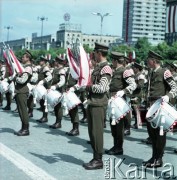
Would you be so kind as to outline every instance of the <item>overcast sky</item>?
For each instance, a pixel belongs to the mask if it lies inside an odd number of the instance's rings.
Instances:
[[[92,15],[92,12],[98,12],[102,14],[108,13],[112,13],[114,15],[105,17],[103,23],[103,34],[115,35],[122,36],[122,18],[123,4],[123,0],[0,0],[1,16],[1,24],[0,41],[7,41],[7,29],[3,27],[11,26],[14,28],[9,31],[9,40],[18,39],[26,37],[31,37],[32,32],[37,32],[39,37],[41,34],[41,21],[37,20],[37,17],[41,17],[44,16],[48,18],[48,21],[44,21],[44,26],[43,35],[55,34],[60,24],[65,22],[63,17],[65,13],[69,13],[71,17],[69,23],[77,23],[82,25],[82,32],[89,34],[100,34],[100,28],[101,18],[98,16]]]

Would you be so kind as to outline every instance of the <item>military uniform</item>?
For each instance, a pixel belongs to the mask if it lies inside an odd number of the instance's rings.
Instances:
[[[25,71],[25,72],[18,76],[15,80],[15,86],[16,100],[18,112],[22,123],[22,127],[21,128],[18,132],[14,132],[15,135],[20,136],[25,136],[29,135],[29,119],[27,107],[27,99],[29,91],[27,84],[30,80],[32,76],[32,70],[30,62],[28,62],[28,63],[24,65]],[[31,53],[28,51],[26,51],[24,55],[26,58],[26,54],[31,60],[32,56]]]
[[[124,59],[124,55],[120,53],[116,52],[112,52],[111,54],[111,58],[113,59],[114,66],[116,66],[116,68],[113,74],[113,76],[110,85],[110,95],[111,97],[117,95],[123,98],[124,99],[126,99],[126,95],[132,94],[132,93],[136,88],[136,84],[133,76],[130,70],[125,68],[123,65]],[[129,114],[127,114],[127,115],[119,120],[119,122],[114,125],[111,124],[112,120],[113,119],[110,119],[111,133],[112,133],[114,145],[113,146],[111,149],[105,151],[107,154],[112,155],[121,155],[123,154],[123,150],[124,132],[124,122],[129,116]]]
[[[32,94],[30,94],[27,101],[28,111],[29,117],[33,117],[33,113],[34,103],[34,98]],[[37,69],[34,64],[33,66],[32,64],[32,75],[31,79],[29,83],[32,85],[36,85],[38,81],[38,74]]]
[[[4,80],[6,71],[6,68],[4,64],[4,61],[0,60],[0,81]],[[3,96],[0,92],[0,107],[3,106]]]
[[[156,62],[156,66],[154,65],[152,70],[149,76],[149,83],[148,92],[149,98],[148,96],[150,107],[157,99],[161,98],[165,101],[168,102],[170,97],[170,99],[171,99],[176,97],[177,91],[177,87],[175,82],[170,71],[166,69],[161,68],[160,65],[160,60],[162,60],[162,57],[156,53],[152,51],[149,51],[148,60],[149,65],[152,66],[152,62]],[[147,161],[143,162],[143,165],[147,167],[161,167],[163,164],[162,158],[164,153],[164,150],[166,142],[166,132],[164,132],[164,135],[160,135],[160,130],[159,128],[155,128],[155,129],[151,126],[150,122],[147,122],[147,128],[150,139],[151,137],[152,143],[152,158]]]
[[[46,64],[47,60],[48,61],[45,57],[41,56],[43,57],[40,57],[40,61],[44,61],[46,63],[44,63],[39,71],[38,76],[38,84],[42,85],[47,89],[49,89],[51,84],[52,76],[52,75],[49,68]],[[45,112],[45,107],[43,98],[41,101],[40,99],[40,104],[42,109],[43,115],[38,121],[37,119],[37,122],[42,123],[48,122],[48,114],[49,113]]]
[[[143,99],[144,91],[143,93],[144,89],[144,85],[148,82],[147,81],[144,74],[142,72],[143,67],[139,64],[138,63],[134,63],[133,66],[132,65],[135,75],[135,81],[137,85],[137,87],[131,96],[131,100],[132,110],[133,108],[132,114],[134,115],[135,121],[134,125],[132,127],[136,129],[137,127],[138,129],[138,125],[142,124],[142,122],[140,118],[139,120],[138,117],[139,115],[139,119],[140,117],[140,106]]]
[[[78,110],[78,106],[77,106],[73,108],[69,111],[69,115],[71,119],[71,123],[73,124],[73,129],[72,127],[71,131],[65,133],[70,136],[75,136],[79,135],[79,119]],[[70,90],[68,89],[72,88],[77,84],[77,80],[76,80],[73,78],[72,77],[70,73],[68,71],[66,86],[66,90]],[[77,95],[77,92],[76,93]]]
[[[98,62],[99,61],[97,65],[94,69],[92,73],[91,79],[93,84],[85,89],[89,92],[88,99],[87,115],[88,121],[88,130],[92,148],[93,150],[93,159],[88,163],[84,163],[83,166],[86,169],[98,169],[103,168],[102,156],[103,150],[103,131],[104,127],[105,111],[105,106],[107,106],[108,102],[108,97],[109,85],[111,78],[112,74],[112,70],[108,64],[106,57],[108,51],[108,47],[104,45],[96,43],[95,44],[95,58]]]
[[[63,66],[65,64],[65,60],[60,57],[56,57],[55,60],[59,64],[61,65],[59,67],[55,67],[53,70],[53,76],[51,84],[51,89],[56,90],[57,90],[61,93],[65,92],[64,91],[64,87],[66,80],[66,72]],[[61,104],[61,102],[57,104],[54,108],[54,109],[56,120],[54,124],[49,126],[49,127],[54,129],[59,128],[61,128],[61,122],[63,114],[63,110]]]

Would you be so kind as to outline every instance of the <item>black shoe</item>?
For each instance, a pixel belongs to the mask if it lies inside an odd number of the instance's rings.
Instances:
[[[8,111],[11,110],[11,107],[9,106],[7,106],[1,109]]]
[[[129,129],[126,129],[124,132],[125,137],[126,136],[129,136],[131,134]]]
[[[104,122],[104,128],[106,128],[106,122]]]
[[[161,158],[160,158],[156,160],[155,160],[153,164],[151,164],[151,167],[154,168],[162,167],[163,166],[163,162]]]
[[[86,170],[90,170],[103,169],[103,161],[100,159],[96,160],[98,159],[94,159],[92,160],[88,163],[84,163],[83,166]]]
[[[115,147],[110,148],[112,149],[106,150],[105,149],[105,153],[109,155],[123,155],[123,149],[119,149]]]
[[[176,153],[177,155],[177,149],[174,149],[174,153]]]
[[[36,121],[40,123],[44,123],[48,122],[48,118],[42,117],[41,119],[37,120]]]
[[[29,114],[29,118],[33,117],[33,113],[29,113],[28,116]]]
[[[58,123],[53,123],[55,124],[48,126],[53,129],[61,128],[61,123],[59,121]]]
[[[30,130],[21,130],[17,132],[14,132],[15,135],[20,136],[28,136],[30,134],[29,131]]]
[[[145,139],[141,140],[142,143],[148,144],[152,144],[152,142],[150,138]]]
[[[79,135],[79,130],[77,129],[73,129],[69,132],[67,132],[65,133],[69,136],[75,136]]]
[[[148,161],[144,161],[143,160],[142,165],[147,167],[151,167],[151,166],[154,162],[155,161],[154,158],[149,159]]]
[[[79,121],[82,123],[87,123],[88,122],[86,117],[84,117]]]
[[[0,103],[0,107],[4,106],[2,105],[4,104]]]
[[[39,111],[42,111],[42,108],[40,107],[36,109]]]

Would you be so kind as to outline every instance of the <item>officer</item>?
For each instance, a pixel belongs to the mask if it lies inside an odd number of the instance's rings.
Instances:
[[[64,86],[66,82],[66,70],[65,72],[64,66],[66,62],[64,61],[66,60],[59,56],[58,55],[55,59],[55,68],[53,69],[53,73],[52,73],[53,75],[51,84],[52,86],[51,85],[51,90],[57,90],[61,93],[65,92],[64,91]],[[54,124],[49,126],[49,127],[54,129],[61,128],[61,122],[63,114],[63,110],[61,104],[61,102],[57,104],[54,108],[54,109],[56,120]]]
[[[27,49],[22,58],[22,62],[24,65],[25,70],[22,74],[17,76],[15,82],[16,82],[15,86],[16,100],[18,112],[22,123],[22,127],[21,128],[18,132],[14,132],[15,135],[20,136],[27,136],[30,134],[29,131],[29,119],[27,107],[27,99],[29,91],[27,84],[32,76],[32,70],[31,63],[32,55]]]
[[[49,68],[47,62],[48,64],[48,59],[46,57],[42,56],[40,58],[40,63],[39,61],[41,69],[39,70],[38,77],[38,85],[42,85],[47,89],[49,89],[51,80],[52,80],[52,75]],[[45,112],[44,100],[42,100],[44,99],[40,100],[40,104],[42,108],[43,116],[38,120],[37,121],[37,122],[42,123],[48,122],[48,114],[49,113]]]
[[[151,106],[157,99],[162,98],[163,101],[168,102],[169,102],[169,99],[175,98],[177,93],[177,86],[170,71],[167,69],[163,69],[160,64],[162,57],[158,54],[152,51],[149,51],[148,58],[148,66],[153,69],[152,70],[149,76],[148,91],[149,98],[148,96],[149,106]],[[143,166],[145,166],[151,168],[161,167],[163,164],[162,158],[164,153],[164,150],[166,142],[166,132],[160,135],[160,129],[158,128],[154,128],[152,127],[150,122],[147,122],[147,128],[150,139],[151,137],[152,143],[152,157],[147,161],[143,161]]]
[[[5,64],[4,66],[4,62],[1,58],[0,61],[0,81],[3,81],[5,77],[6,69]],[[3,96],[0,92],[0,107],[4,106],[3,105]]]
[[[112,71],[111,67],[108,64],[106,57],[108,53],[108,48],[107,46],[103,44],[95,43],[94,53],[95,59],[96,60],[98,64],[97,65],[94,69],[92,73],[92,85],[85,88],[89,92],[88,99],[87,115],[88,121],[88,130],[92,148],[93,150],[93,159],[88,163],[84,163],[83,166],[84,168],[89,170],[98,169],[102,169],[103,167],[102,155],[103,151],[103,131],[104,127],[105,111],[105,106],[107,106],[108,102],[108,95],[110,80],[111,82]]]
[[[111,97],[116,96],[114,95],[124,98],[122,99],[126,99],[126,95],[131,95],[136,88],[136,85],[134,77],[132,74],[130,69],[127,69],[123,66],[125,59],[123,54],[116,52],[111,52],[111,57],[113,65],[114,70],[115,69],[110,85],[110,95]],[[123,150],[124,132],[124,122],[129,115],[126,115],[126,116],[120,119],[119,122],[114,125],[111,124],[112,120],[113,119],[110,119],[111,133],[112,131],[113,140],[114,144],[112,148],[108,150],[105,151],[106,154],[113,155],[121,155],[123,154]]]
[[[140,113],[140,105],[142,101],[143,95],[144,93],[143,92],[145,83],[147,83],[147,81],[144,74],[142,72],[143,68],[144,67],[139,64],[135,62],[132,66],[133,70],[135,74],[135,81],[137,85],[137,87],[133,93],[131,99],[131,103],[133,111],[132,112],[134,116],[135,120],[135,122],[132,126],[132,128],[133,128],[137,129],[138,127],[138,123],[140,124],[142,124],[142,123],[141,119],[139,119],[137,118],[142,118],[140,116],[141,111]],[[138,122],[137,119],[138,119],[140,121]]]

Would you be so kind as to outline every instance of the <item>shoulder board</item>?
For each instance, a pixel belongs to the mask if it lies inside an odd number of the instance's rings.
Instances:
[[[101,70],[101,75],[106,74],[110,74],[112,77],[112,70],[110,66],[108,65],[104,66]]]
[[[132,69],[126,69],[123,74],[123,78],[127,78],[134,75],[134,73]]]
[[[169,72],[171,71],[167,69],[166,71],[165,69],[164,75],[164,79],[167,79],[173,77],[171,72]]]

